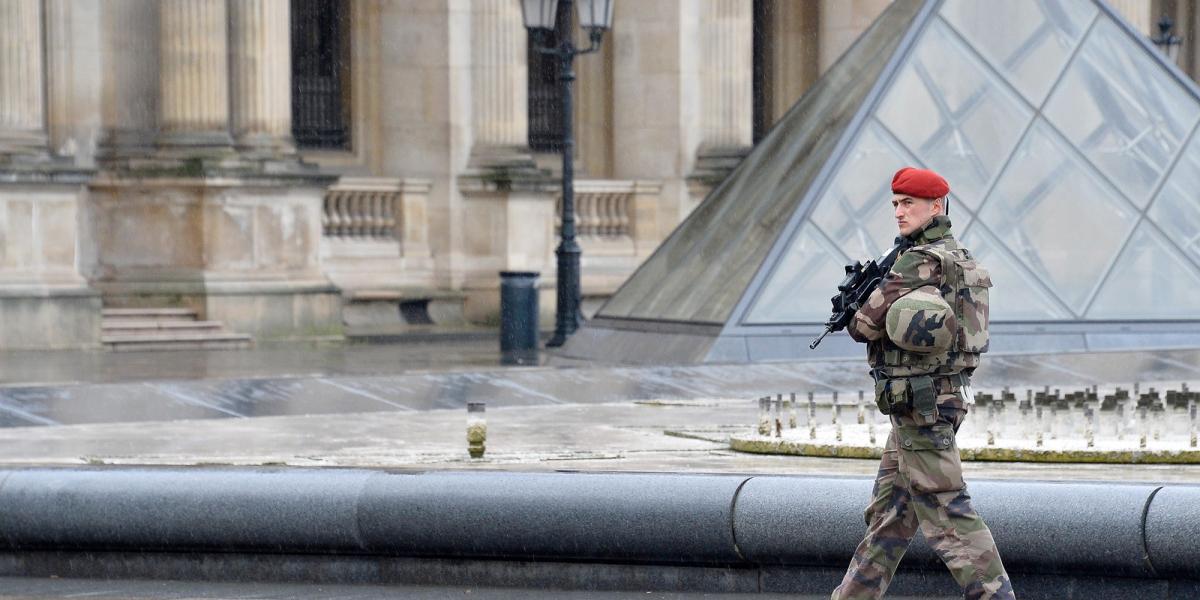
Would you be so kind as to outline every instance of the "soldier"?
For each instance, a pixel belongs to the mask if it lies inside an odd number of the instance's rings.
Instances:
[[[867,343],[879,410],[890,416],[892,427],[875,481],[872,501],[864,512],[868,533],[856,550],[841,584],[832,594],[832,600],[881,598],[919,525],[929,543],[964,590],[964,598],[1016,598],[988,527],[972,507],[965,485],[955,435],[973,401],[968,380],[988,346],[988,273],[952,238],[946,207],[949,184],[933,171],[905,167],[892,180],[893,204],[900,234],[913,244],[897,258],[890,272],[855,315],[847,330],[856,341]]]

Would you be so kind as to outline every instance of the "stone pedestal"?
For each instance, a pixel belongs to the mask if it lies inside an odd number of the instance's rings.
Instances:
[[[499,271],[539,271],[539,297],[540,319],[543,326],[552,325],[555,307],[556,264],[554,250],[559,243],[555,231],[555,199],[562,185],[558,181],[549,179],[511,180],[489,180],[473,177],[462,177],[459,184],[464,203],[464,269],[462,289],[465,294],[464,313],[468,320],[479,323],[497,323],[499,312]]]
[[[100,341],[100,298],[79,272],[76,250],[79,240],[80,207],[84,193],[85,173],[52,172],[3,172],[4,184],[0,185],[0,289],[0,349],[59,349],[95,347]]]
[[[222,321],[233,331],[250,334],[259,339],[308,338],[340,335],[340,301],[336,289],[321,272],[319,262],[322,196],[329,180],[310,177],[237,177],[212,174],[204,178],[143,178],[107,176],[93,180],[85,220],[88,225],[84,241],[86,274],[103,294],[107,307],[182,306],[197,309],[203,318]]]

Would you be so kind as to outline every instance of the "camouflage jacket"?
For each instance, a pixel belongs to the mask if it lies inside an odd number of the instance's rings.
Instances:
[[[986,351],[987,337],[987,289],[991,283],[986,271],[976,265],[969,252],[959,247],[950,232],[951,224],[949,217],[942,215],[934,218],[926,227],[910,236],[913,245],[899,256],[890,271],[862,308],[857,311],[847,330],[852,338],[868,344],[868,361],[873,368],[886,367],[894,377],[932,373],[950,374],[978,367],[980,353]],[[885,324],[888,310],[897,299],[924,286],[932,286],[940,291],[944,299],[960,314],[956,341],[950,351],[934,354],[918,354],[900,349],[887,338]],[[950,282],[944,274],[947,266],[950,270]]]

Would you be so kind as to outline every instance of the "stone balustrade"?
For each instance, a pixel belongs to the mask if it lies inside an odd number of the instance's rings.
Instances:
[[[353,240],[375,240],[402,239],[403,211],[401,200],[401,180],[393,178],[342,178],[338,183],[330,187],[324,198],[322,218],[323,234],[327,236]]]
[[[654,212],[661,189],[661,184],[656,182],[609,180],[577,180],[575,184],[575,207],[577,234],[585,247],[590,241],[651,240],[656,236],[656,220]],[[560,231],[562,209],[561,194],[556,200],[556,234]]]
[[[346,294],[354,290],[422,286],[432,285],[432,259],[429,245],[428,200],[432,182],[421,179],[377,177],[342,177],[327,190],[323,200],[321,254],[323,272]]]

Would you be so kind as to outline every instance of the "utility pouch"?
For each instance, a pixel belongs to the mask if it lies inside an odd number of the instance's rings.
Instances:
[[[902,378],[888,379],[888,393],[893,412],[909,407],[910,397],[907,380]]]
[[[880,412],[884,415],[888,415],[892,414],[891,405],[891,397],[889,391],[889,380],[882,378],[875,382],[875,402]]]
[[[946,450],[951,448],[955,440],[955,433],[952,425],[945,423],[928,426],[899,426],[898,433],[902,448],[906,450],[920,451],[931,450]]]
[[[934,424],[937,419],[936,393],[934,386],[933,378],[927,375],[908,378],[908,386],[912,395],[913,416],[919,422],[925,424]]]
[[[949,423],[938,423],[933,425],[899,426],[897,430],[901,451],[898,455],[898,470],[907,478],[914,493],[925,494],[937,494],[962,490],[965,485],[962,479],[961,458],[956,444],[953,426]],[[934,497],[938,503],[946,507],[946,501],[943,497]]]

